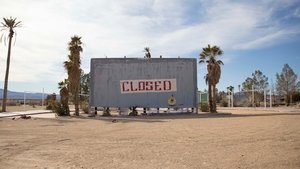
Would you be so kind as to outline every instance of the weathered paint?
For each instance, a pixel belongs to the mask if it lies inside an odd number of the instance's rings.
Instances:
[[[176,79],[144,79],[142,80],[121,80],[120,83],[120,88],[121,94],[134,93],[141,93],[160,92],[176,92],[177,90]]]
[[[91,60],[91,90],[90,105],[94,107],[131,107],[135,106],[140,107],[155,107],[159,108],[168,107],[196,107],[197,79],[196,71],[197,69],[196,59],[172,58],[162,58],[142,59],[124,58],[120,59],[114,58],[109,59],[105,58],[96,58]],[[170,97],[174,97],[176,100],[176,105],[170,105],[169,102]]]

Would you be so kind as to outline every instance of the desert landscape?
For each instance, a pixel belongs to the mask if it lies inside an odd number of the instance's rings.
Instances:
[[[83,114],[77,117],[38,118],[24,119],[0,118],[0,168],[10,169],[21,168],[108,168],[205,168],[270,168],[287,169],[300,168],[300,108],[256,108],[221,108],[218,114],[203,113],[182,115],[163,115],[130,117],[126,116],[120,116],[104,117],[100,116],[92,117]]]
[[[209,0],[181,1],[134,0],[126,1],[108,1],[102,0],[80,1],[41,1],[31,0],[21,1],[3,0],[0,6],[0,68],[0,169],[194,169],[300,169],[300,17],[300,0],[257,1],[213,1]]]

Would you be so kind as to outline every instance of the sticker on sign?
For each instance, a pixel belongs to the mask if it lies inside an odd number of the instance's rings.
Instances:
[[[177,91],[177,86],[176,79],[144,79],[142,80],[120,80],[120,88],[121,94],[134,93],[139,93],[158,92],[173,92]]]

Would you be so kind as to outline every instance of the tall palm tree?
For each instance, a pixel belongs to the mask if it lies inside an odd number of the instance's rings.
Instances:
[[[144,58],[150,59],[151,57],[150,48],[149,47],[145,47],[143,52],[145,52],[145,54]]]
[[[218,56],[220,56],[224,53],[223,52],[218,46],[215,46],[211,47],[208,43],[208,46],[204,48],[200,54],[200,59],[199,63],[207,63],[207,70],[208,72],[206,76],[206,83],[208,83],[209,103],[210,112],[212,113],[216,113],[216,84],[218,83],[221,76],[221,65],[223,65],[223,62],[220,60],[218,60]]]
[[[66,78],[65,80],[58,83],[59,87],[58,87],[60,90],[60,98],[61,96],[60,100],[61,104],[63,107],[65,111],[65,115],[70,115],[69,104],[68,106],[69,96],[69,91],[67,85],[68,87],[68,81]]]
[[[144,53],[145,51],[145,55],[144,58],[149,59],[151,58],[150,48],[149,47],[145,47],[143,51]],[[146,113],[146,109],[144,106],[143,111],[143,113]],[[135,111],[134,109],[133,112]]]
[[[12,39],[15,33],[14,28],[20,27],[21,25],[21,21],[16,21],[17,18],[13,18],[12,17],[8,18],[3,18],[4,22],[1,22],[2,26],[0,27],[2,27],[1,31],[4,30],[8,30],[8,37],[3,37],[5,42],[6,38],[8,39],[8,51],[7,56],[6,71],[4,83],[3,101],[2,106],[2,112],[5,112],[6,110],[7,95],[8,85],[9,70],[10,66],[11,51],[11,47]],[[1,41],[3,36],[2,34]]]
[[[64,62],[64,66],[68,73],[69,87],[70,92],[72,95],[74,99],[75,109],[75,115],[79,116],[79,99],[80,79],[80,75],[81,71],[80,66],[81,63],[80,58],[80,52],[82,52],[82,46],[81,37],[74,35],[76,36],[71,37],[71,41],[68,44],[68,48],[70,52],[69,59],[69,61]]]

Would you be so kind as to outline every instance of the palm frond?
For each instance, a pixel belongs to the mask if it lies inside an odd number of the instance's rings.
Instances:
[[[4,22],[1,22],[2,27],[4,27],[0,30],[2,31],[7,30],[10,32],[6,35],[4,35],[4,39],[2,34],[0,42],[1,40],[1,43],[3,39],[5,46],[6,44],[6,39],[11,38],[9,37],[13,37],[14,33],[16,36],[16,31],[15,33],[14,28],[19,27],[21,27],[21,21],[16,22],[16,19],[18,18],[14,18],[10,17],[11,18],[3,18]],[[15,44],[16,42],[16,37],[14,43]]]
[[[207,73],[204,77],[206,84],[207,86],[209,79],[209,75]]]
[[[72,38],[71,36],[71,40],[68,44],[68,49],[72,52],[82,52],[82,50],[83,50],[81,46],[82,44],[81,37],[80,37],[76,35],[75,34]]]
[[[22,25],[20,20],[19,22],[15,23],[15,26],[13,27],[21,27]]]
[[[16,22],[16,19],[18,18],[14,18],[10,17],[11,18],[3,18],[4,22],[4,24],[2,21],[2,26],[8,28],[12,29],[18,27],[22,26],[21,25],[21,21]]]
[[[219,60],[216,62],[220,65],[224,65],[224,63],[220,60]]]
[[[62,81],[58,83],[58,89],[62,89],[64,86],[64,82]]]
[[[145,52],[145,54],[144,58],[149,58],[147,59],[151,58],[150,48],[149,47],[145,47],[143,52]]]
[[[200,61],[199,59],[199,63],[205,63],[205,60],[201,59]]]
[[[6,44],[6,40],[9,38],[4,34],[6,33],[3,33],[0,38],[0,42],[2,42],[3,40],[4,44],[5,46]]]
[[[203,52],[199,54],[201,60],[202,59],[206,59],[206,55],[207,56],[205,52]]]
[[[150,48],[149,47],[145,47],[143,52],[150,52]]]
[[[13,33],[15,34],[14,42],[13,45],[15,45],[17,37],[17,32]]]

